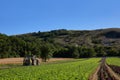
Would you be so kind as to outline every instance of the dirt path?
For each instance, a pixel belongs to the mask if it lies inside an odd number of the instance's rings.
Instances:
[[[106,58],[102,58],[101,61],[100,65],[97,69],[93,74],[93,75],[90,76],[89,80],[120,80],[120,77],[107,65],[105,59],[106,61]]]

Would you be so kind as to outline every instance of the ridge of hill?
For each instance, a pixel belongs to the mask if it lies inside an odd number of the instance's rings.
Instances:
[[[44,41],[46,41],[56,43],[63,45],[64,45],[64,46],[69,44],[70,45],[87,46],[101,45],[106,46],[115,46],[120,47],[120,28],[109,28],[107,29],[90,30],[65,30],[67,29],[54,30],[46,32],[39,32],[41,31],[30,33],[19,35],[18,36],[18,37],[22,37],[26,36],[38,38]]]

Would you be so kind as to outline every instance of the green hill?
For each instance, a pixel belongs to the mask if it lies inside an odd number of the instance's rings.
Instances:
[[[119,56],[120,54],[120,28],[111,28],[107,29],[89,30],[65,30],[67,29],[54,30],[46,32],[39,32],[41,31],[29,33],[18,35],[8,36],[4,34],[0,34],[0,54],[1,58],[4,57],[13,57],[24,56],[28,54],[33,54],[40,55],[41,53],[41,47],[46,44],[49,44],[49,46],[52,51],[52,56],[55,57],[85,57],[102,56]],[[74,53],[76,50],[77,47],[77,51],[78,52]],[[79,54],[76,54],[77,53]]]
[[[81,46],[85,45],[86,46],[91,46],[89,47],[97,45],[108,46],[119,46],[120,42],[120,28],[109,28],[111,29],[107,29],[91,30],[82,30],[84,31],[76,30],[67,30],[63,29],[59,30],[54,30],[47,32],[39,32],[41,31],[37,32],[31,33],[20,35],[17,36],[20,37],[25,37],[25,36],[38,38],[44,41],[46,41],[60,44],[64,46],[67,45],[76,45]]]

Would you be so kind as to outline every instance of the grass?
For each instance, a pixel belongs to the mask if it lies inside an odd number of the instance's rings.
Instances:
[[[98,63],[100,59],[101,58],[91,58],[89,59],[80,59],[68,61],[60,61],[55,63],[43,64],[39,65],[41,66],[31,66],[21,67],[8,69],[0,70],[0,80],[88,80],[89,75],[93,72],[98,65],[100,63]]]
[[[107,62],[108,64],[120,66],[120,58],[118,57],[109,57],[111,58],[107,58]]]

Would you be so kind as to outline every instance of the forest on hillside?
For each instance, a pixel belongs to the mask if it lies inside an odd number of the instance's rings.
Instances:
[[[30,33],[18,35],[15,35],[9,36],[5,34],[0,33],[0,58],[17,57],[24,57],[27,55],[37,55],[38,57],[42,57],[46,56],[47,58],[54,57],[59,57],[72,58],[91,57],[111,56],[120,56],[120,29],[112,28],[114,29],[108,29],[90,30],[82,30],[84,31],[76,30],[68,30],[64,29],[48,31],[49,32],[39,32],[41,31]]]

